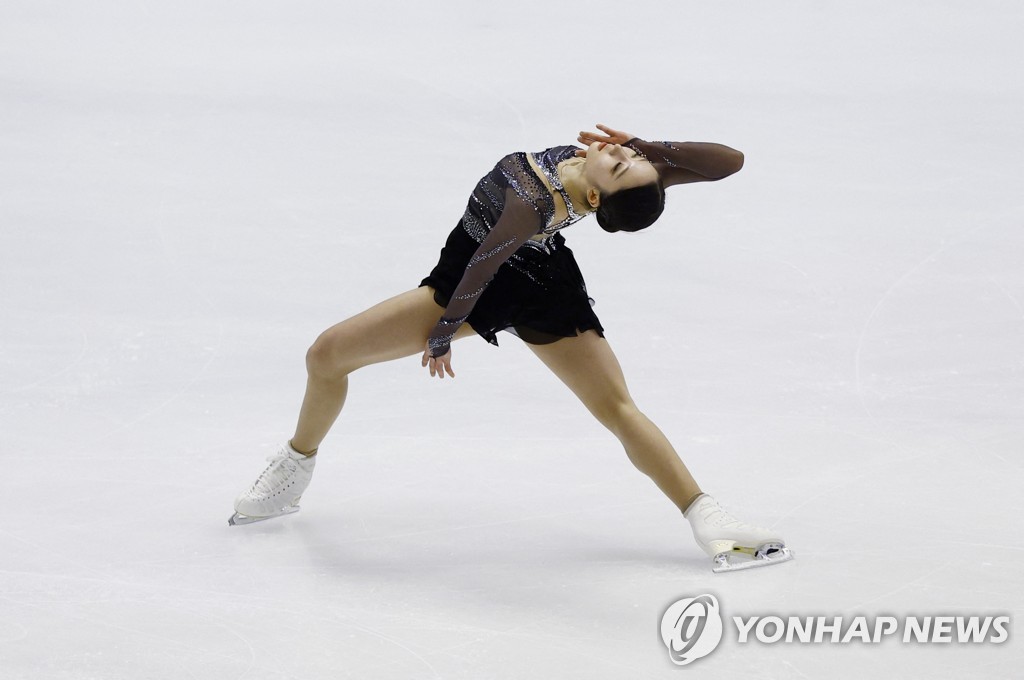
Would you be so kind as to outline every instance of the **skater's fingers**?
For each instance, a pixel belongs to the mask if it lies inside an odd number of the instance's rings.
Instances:
[[[595,137],[595,141],[603,141],[607,143],[623,144],[634,137],[628,133],[610,128],[602,124],[597,124],[596,127],[606,134],[602,137],[597,137],[596,133],[589,133]]]
[[[597,124],[596,127],[613,139],[615,139],[617,143],[623,143],[617,140],[627,141],[632,138],[629,134],[622,131],[616,130],[602,124]]]
[[[449,349],[446,353],[438,357],[429,357],[430,373],[431,377],[437,377],[442,380],[445,376],[446,371],[450,377],[454,377],[454,373],[451,368],[451,350]]]
[[[591,131],[580,131],[580,139],[586,139],[592,142],[594,141],[615,143],[622,133],[615,133],[615,131],[605,131],[604,133]]]

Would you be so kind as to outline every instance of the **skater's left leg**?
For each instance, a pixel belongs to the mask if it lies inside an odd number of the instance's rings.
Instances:
[[[693,500],[701,494],[701,490],[662,431],[638,409],[630,396],[619,363],[608,342],[594,331],[587,331],[577,336],[565,338],[551,344],[528,346],[555,375],[573,391],[591,413],[620,440],[631,462],[642,472],[649,476],[662,491],[681,511],[685,511]]]

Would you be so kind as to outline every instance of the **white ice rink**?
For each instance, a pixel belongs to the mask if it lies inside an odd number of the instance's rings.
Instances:
[[[1014,2],[540,2],[301,2],[189,0],[168,3],[3,1],[0,26],[0,680],[634,679],[700,677],[961,679],[1021,677],[1024,647],[1017,627],[1003,644],[742,644],[728,636],[714,653],[683,669],[672,664],[657,631],[662,612],[678,598],[714,593],[728,616],[1010,615],[1019,627],[1024,606],[1024,77],[1024,6]],[[599,121],[651,139],[720,141],[746,152],[746,167],[725,181],[670,189],[665,217],[645,234],[610,236],[589,219],[566,232],[638,405],[665,431],[704,488],[743,519],[779,528],[799,557],[779,567],[715,576],[681,516],[562,385],[512,336],[497,349],[474,337],[454,345],[455,381],[430,381],[416,357],[355,374],[346,410],[324,446],[301,513],[269,523],[228,528],[233,500],[293,429],[304,384],[304,350],[322,329],[418,282],[432,267],[476,180],[507,152],[566,144]]]

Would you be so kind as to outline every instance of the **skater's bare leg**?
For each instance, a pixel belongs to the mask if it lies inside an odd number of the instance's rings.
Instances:
[[[444,310],[433,300],[433,290],[429,287],[420,287],[384,301],[324,331],[306,353],[307,386],[295,433],[291,440],[292,447],[302,453],[314,453],[339,415],[346,399],[349,373],[365,366],[422,353],[428,336]],[[456,333],[456,339],[474,334],[467,323]]]
[[[533,352],[576,394],[591,413],[619,439],[632,463],[642,472],[649,476],[662,491],[681,511],[685,511],[692,501],[701,494],[701,490],[663,433],[636,406],[629,393],[619,364],[608,342],[594,331],[587,331],[575,337],[569,337],[547,345],[528,345]]]

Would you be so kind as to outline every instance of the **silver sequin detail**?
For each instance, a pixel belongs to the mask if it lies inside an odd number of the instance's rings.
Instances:
[[[557,169],[558,163],[573,156],[566,156],[564,151],[555,154],[556,149],[549,149],[543,152],[533,154],[538,165],[554,189],[558,191],[567,209],[567,217],[560,223],[546,226],[541,233],[550,235],[575,223],[582,219],[586,215],[580,215],[575,212],[572,202],[560,179]],[[554,209],[551,214],[544,222],[545,225],[553,217]]]
[[[514,238],[506,240],[491,250],[473,256],[467,265],[467,269],[472,267],[496,255],[515,242]]]
[[[466,232],[478,243],[482,242],[505,208],[505,190],[508,186],[525,202],[536,210],[546,224],[555,209],[550,195],[544,189],[529,162],[525,153],[519,152],[503,157],[492,171],[479,182],[472,195],[463,217],[463,225]]]
[[[486,220],[478,217],[468,208],[463,218],[463,228],[477,243],[481,243],[489,232],[492,225],[488,224]]]
[[[438,322],[437,326],[451,331],[443,335],[428,338],[428,347],[430,348],[432,356],[436,357],[444,354],[452,341],[457,330],[467,319],[468,315],[457,318],[442,317]],[[439,349],[445,349],[445,351],[436,353],[434,352]]]
[[[645,160],[649,160],[647,156],[639,147],[635,142],[639,140],[636,139],[628,141],[625,145],[636,153],[640,157]]]
[[[456,296],[452,299],[459,300],[466,300],[471,299],[479,295],[488,287],[489,281],[483,285],[476,290],[470,293],[464,295]]]
[[[663,155],[661,160],[671,167],[678,167],[677,164],[672,161],[670,157]],[[679,152],[680,150],[667,141],[663,141],[659,143],[669,149],[673,151]]]

